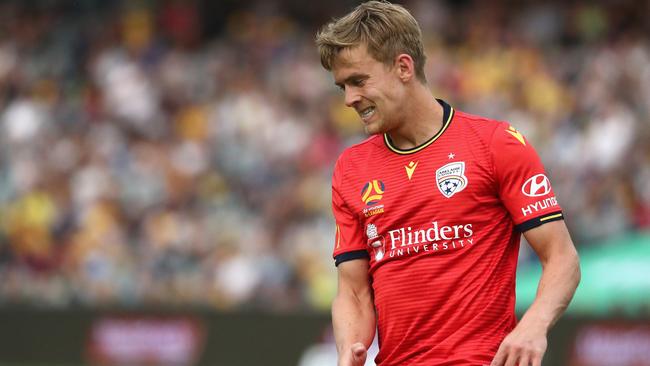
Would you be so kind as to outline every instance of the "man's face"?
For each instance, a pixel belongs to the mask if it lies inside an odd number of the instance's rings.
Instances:
[[[390,67],[374,59],[367,51],[366,46],[342,49],[336,57],[332,70],[336,85],[340,87],[345,93],[345,104],[355,109],[360,116],[367,134],[376,134],[388,132],[399,124],[400,116],[400,107],[403,96],[404,86],[399,78],[395,67]]]

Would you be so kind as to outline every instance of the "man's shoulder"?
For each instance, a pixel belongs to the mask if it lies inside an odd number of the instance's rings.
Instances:
[[[364,140],[345,148],[338,158],[339,162],[348,161],[363,161],[370,154],[375,153],[383,148],[383,135],[372,135]]]
[[[505,127],[510,126],[508,122],[468,113],[460,111],[456,111],[456,116],[463,126],[482,132],[491,133],[496,129],[500,127]]]
[[[338,157],[334,170],[334,181],[340,183],[352,179],[365,179],[369,166],[381,152],[385,148],[383,145],[383,135],[373,135],[362,141],[346,148]]]
[[[499,120],[477,115],[470,114],[465,112],[457,111],[454,123],[455,122],[457,126],[465,131],[464,134],[472,135],[478,138],[485,147],[494,145],[494,137],[500,135],[497,131],[501,130],[505,131],[511,128],[510,124],[506,121]]]

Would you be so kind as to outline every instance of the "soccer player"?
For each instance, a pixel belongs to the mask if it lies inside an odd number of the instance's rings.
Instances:
[[[418,23],[405,8],[385,2],[371,1],[359,5],[351,13],[324,26],[315,37],[323,66],[332,72],[336,84],[343,90],[346,105],[356,110],[370,138],[344,151],[337,161],[333,176],[333,210],[336,222],[334,258],[338,269],[338,291],[331,310],[340,366],[363,365],[371,342],[377,329],[379,342],[378,365],[502,365],[539,366],[547,346],[547,332],[569,304],[580,278],[578,256],[563,220],[563,214],[536,151],[519,131],[507,123],[459,112],[444,101],[431,97],[424,74],[425,57]],[[535,300],[518,323],[515,317],[515,275],[521,232],[538,255],[544,268]]]

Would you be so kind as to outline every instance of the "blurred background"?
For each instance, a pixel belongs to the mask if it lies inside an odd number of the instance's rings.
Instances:
[[[330,182],[334,161],[344,148],[365,138],[355,111],[347,109],[329,74],[321,67],[313,41],[316,30],[334,16],[342,16],[359,2],[347,0],[321,2],[283,1],[210,1],[0,0],[0,365],[30,366],[35,365],[334,365],[329,308],[336,289],[336,272],[331,257],[334,226],[330,208]],[[425,36],[426,74],[433,93],[460,110],[510,122],[527,136],[542,157],[583,262],[583,280],[570,309],[552,333],[545,364],[583,366],[650,365],[650,30],[648,1],[414,1],[403,1],[419,21]],[[518,311],[524,311],[533,299],[541,269],[533,252],[523,244],[518,274]]]

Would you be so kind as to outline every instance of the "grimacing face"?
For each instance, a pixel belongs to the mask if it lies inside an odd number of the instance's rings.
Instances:
[[[399,126],[402,101],[404,97],[404,86],[397,74],[396,67],[387,65],[375,59],[368,53],[365,44],[356,47],[342,49],[337,56],[332,66],[332,71],[336,85],[344,91],[346,105],[355,109],[363,122],[366,134],[376,134],[385,133]]]

